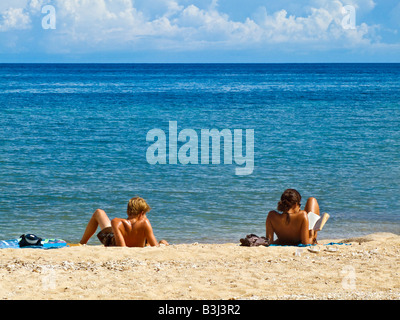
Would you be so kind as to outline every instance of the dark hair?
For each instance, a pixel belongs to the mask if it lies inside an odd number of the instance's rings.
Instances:
[[[299,192],[297,190],[293,189],[286,189],[281,196],[281,200],[278,203],[277,210],[286,213],[296,204],[300,205],[301,200],[301,196]],[[290,219],[289,214],[287,216],[287,223],[289,223]]]

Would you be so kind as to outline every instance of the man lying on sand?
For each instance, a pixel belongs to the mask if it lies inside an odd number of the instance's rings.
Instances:
[[[151,209],[144,199],[139,197],[133,197],[128,203],[127,211],[128,219],[115,218],[111,222],[104,210],[98,209],[95,211],[89,221],[83,236],[79,244],[86,244],[96,231],[99,225],[101,230],[97,236],[103,245],[108,246],[135,247],[144,247],[146,243],[152,246],[158,246],[159,244],[154,235],[150,222],[146,216],[146,214]],[[161,240],[160,244],[169,245],[165,240]]]
[[[267,217],[266,224],[266,238],[272,243],[283,245],[313,244],[317,244],[317,232],[309,229],[309,225],[308,212],[312,212],[318,215],[320,215],[319,205],[316,199],[311,197],[307,201],[304,210],[301,210],[301,196],[297,190],[293,189],[286,189],[282,195],[277,208],[283,214],[280,214],[276,211],[270,211]],[[277,235],[278,239],[274,242],[274,233]]]

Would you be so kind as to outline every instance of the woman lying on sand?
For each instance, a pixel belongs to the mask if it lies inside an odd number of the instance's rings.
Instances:
[[[284,191],[278,204],[277,210],[282,212],[282,215],[276,211],[270,211],[267,217],[266,224],[266,237],[271,243],[283,245],[312,244],[317,244],[317,232],[309,229],[309,223],[308,214],[310,211],[318,215],[320,215],[319,205],[316,199],[311,197],[307,201],[304,210],[301,210],[301,195],[294,189],[288,189]],[[277,235],[278,239],[274,242],[274,233]]]

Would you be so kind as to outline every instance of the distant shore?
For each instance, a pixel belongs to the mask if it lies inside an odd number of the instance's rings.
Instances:
[[[0,249],[0,299],[4,300],[59,299],[84,300],[88,299],[105,300],[122,299],[147,300],[219,300],[301,299],[400,299],[400,236],[389,233],[376,233],[370,235],[351,239],[321,240],[317,248],[319,252],[311,252],[307,248],[291,247],[242,247],[237,244],[182,244],[152,248],[107,248],[100,246],[71,247],[53,250],[23,249]],[[341,245],[325,245],[331,242],[346,243]]]

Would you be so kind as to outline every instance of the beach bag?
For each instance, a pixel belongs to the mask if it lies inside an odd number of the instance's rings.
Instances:
[[[269,246],[270,244],[269,240],[265,237],[258,237],[258,236],[254,234],[249,234],[251,235],[248,235],[244,238],[240,239],[241,245],[242,246],[247,246],[251,247],[256,246]]]
[[[43,246],[42,241],[42,239],[33,234],[24,234],[20,236],[19,245],[20,247],[35,246]]]

